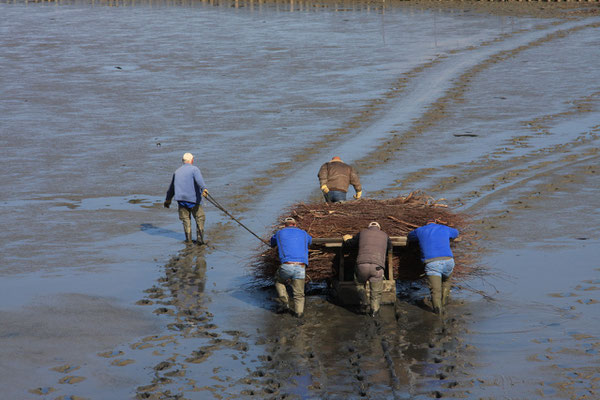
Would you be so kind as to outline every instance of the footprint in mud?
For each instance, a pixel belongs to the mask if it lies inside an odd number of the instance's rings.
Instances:
[[[152,287],[143,291],[145,293],[163,293],[163,289],[159,287],[155,286]]]
[[[151,335],[153,336],[149,336],[142,339],[143,342],[158,341],[162,341],[175,339],[173,335],[165,335],[161,336],[155,335]]]
[[[116,359],[111,362],[111,365],[120,367],[135,363],[135,360],[129,359]]]
[[[140,342],[129,345],[131,346],[129,347],[134,350],[142,350],[148,348],[154,347],[154,344],[146,342]]]
[[[548,296],[558,298],[576,297],[579,296],[575,293],[570,292],[566,292],[564,293],[552,293],[548,294]]]
[[[79,369],[81,367],[79,366],[73,366],[66,364],[68,365],[58,366],[51,369],[51,370],[62,373],[68,373]]]
[[[110,358],[123,355],[125,353],[122,351],[112,350],[114,351],[109,351],[96,354],[99,356],[107,358]]]
[[[593,304],[597,304],[598,302],[598,300],[592,299],[580,299],[576,301],[579,302],[577,303],[588,305]]]
[[[195,324],[189,323],[170,323],[168,324],[167,325],[167,329],[173,331],[179,332],[183,332],[187,330],[191,330],[197,327]]]
[[[186,362],[197,364],[201,363],[205,361],[212,355],[212,351],[208,351],[200,349],[192,352],[192,356],[185,359]]]
[[[525,359],[529,362],[541,362],[544,361],[539,358],[539,354],[533,354],[531,355],[530,355]]]
[[[138,392],[138,396],[135,397],[138,398],[142,398],[146,399],[150,397],[142,397],[145,395],[149,395],[151,394],[147,392],[153,392],[157,391],[159,388],[158,384],[153,383],[153,384],[142,386],[137,387],[136,390]]]
[[[186,371],[185,370],[175,369],[177,370],[170,371],[165,373],[164,375],[168,377],[183,377],[186,375]]]
[[[78,376],[68,376],[61,378],[59,381],[60,384],[75,384],[83,381],[87,378],[79,376]]]
[[[156,371],[163,371],[163,370],[171,368],[174,364],[170,362],[166,361],[163,361],[156,365],[153,369]]]
[[[590,286],[577,285],[575,288],[576,290],[581,291],[593,291],[600,290],[600,287],[594,285]]]
[[[40,395],[46,395],[52,393],[56,391],[57,390],[51,387],[40,387],[38,388],[37,388],[29,390],[30,393]]]
[[[154,310],[153,313],[160,315],[174,315],[174,311],[171,309],[165,307],[161,307],[159,308]]]
[[[134,304],[139,305],[152,305],[155,303],[151,300],[147,299],[141,299]]]
[[[231,336],[241,337],[248,338],[249,336],[249,335],[241,331],[231,330],[227,330],[222,332],[224,333]]]

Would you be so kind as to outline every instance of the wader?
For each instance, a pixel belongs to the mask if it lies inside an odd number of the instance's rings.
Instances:
[[[192,242],[191,223],[191,215],[196,222],[197,228],[197,244],[204,244],[203,235],[205,219],[205,214],[202,208],[198,202],[192,209],[179,205],[178,209],[179,217],[183,224],[186,242]]]
[[[285,279],[281,277],[279,269],[275,277],[275,288],[278,296],[277,301],[279,303],[278,312],[281,313],[289,311],[289,299],[286,284],[290,284],[292,290],[292,294],[294,307],[293,309],[294,313],[297,317],[301,317],[304,313],[305,295],[304,291],[305,285],[305,279]]]
[[[451,287],[451,281],[450,283],[451,273],[450,275],[443,277],[435,275],[429,275],[428,278],[430,289],[432,302],[433,312],[437,314],[441,314],[448,301],[449,296]]]
[[[356,270],[356,277],[358,282],[365,284],[368,280],[370,287],[370,314],[373,316],[379,312],[384,283],[383,282],[384,268],[376,264],[364,263],[362,264],[358,264]],[[363,298],[362,303],[366,306],[366,299]]]

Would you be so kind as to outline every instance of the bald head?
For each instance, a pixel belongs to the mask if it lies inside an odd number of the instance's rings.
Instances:
[[[193,159],[194,159],[193,155],[190,153],[188,152],[183,155],[182,160],[185,163],[193,163]]]

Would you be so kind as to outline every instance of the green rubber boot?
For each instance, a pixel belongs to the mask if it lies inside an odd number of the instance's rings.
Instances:
[[[370,301],[371,311],[370,315],[373,317],[379,313],[381,300],[384,286],[384,282],[382,281],[370,281]]]
[[[289,307],[288,303],[289,299],[287,292],[286,285],[277,280],[275,283],[275,288],[278,295],[276,300],[277,304],[276,313],[281,314],[285,313],[289,311]]]
[[[187,231],[183,232],[185,233],[185,242],[187,243],[191,243],[192,241],[192,236],[191,231]]]
[[[291,285],[293,294],[294,312],[296,317],[301,318],[304,313],[305,295],[304,291],[305,287],[305,279],[292,279]]]
[[[450,274],[449,276],[442,279],[442,297],[441,299],[442,307],[446,307],[446,306],[448,302],[451,288],[451,284],[450,280],[451,276]]]
[[[429,275],[428,278],[430,288],[431,296],[433,311],[436,314],[440,315],[442,311],[442,280],[440,276],[434,275]]]

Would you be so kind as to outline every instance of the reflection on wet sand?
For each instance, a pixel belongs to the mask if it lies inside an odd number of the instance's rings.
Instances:
[[[394,306],[383,306],[380,318],[375,319],[349,312],[319,298],[311,297],[309,301],[304,319],[300,321],[288,315],[278,315],[268,319],[268,323],[257,339],[257,344],[264,345],[264,353],[259,357],[262,362],[243,381],[249,386],[240,394],[275,395],[279,398],[341,398],[345,397],[388,398],[413,398],[418,395],[439,397],[441,390],[452,390],[456,395],[471,384],[467,381],[459,383],[455,376],[465,359],[465,354],[457,355],[465,349],[458,335],[463,328],[463,322],[453,316],[441,319],[413,305],[399,302]]]
[[[223,331],[213,323],[213,316],[206,308],[212,297],[205,292],[207,262],[204,247],[187,246],[164,266],[165,274],[157,285],[147,290],[148,296],[140,304],[153,302],[169,321],[165,322],[173,334],[146,338],[131,347],[142,350],[142,344],[147,344],[161,360],[154,365],[152,382],[137,388],[137,399],[163,399],[172,396],[192,396],[196,392],[234,398],[252,396],[259,398],[337,398],[344,397],[393,398],[440,397],[443,390],[459,395],[471,384],[468,379],[458,378],[456,372],[463,367],[467,357],[460,336],[464,330],[464,317],[459,319],[461,304],[451,303],[448,316],[441,319],[423,308],[401,301],[383,307],[380,318],[373,318],[353,313],[330,302],[320,295],[308,297],[307,312],[302,320],[263,309],[262,327],[255,331],[231,330]],[[235,375],[245,369],[246,375]]]

